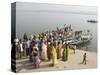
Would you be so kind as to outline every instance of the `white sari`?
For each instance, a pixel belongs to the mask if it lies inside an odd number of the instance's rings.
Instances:
[[[42,46],[41,58],[44,60],[47,60],[47,45],[43,43]]]

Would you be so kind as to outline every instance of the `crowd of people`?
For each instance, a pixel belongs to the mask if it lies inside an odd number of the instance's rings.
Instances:
[[[52,61],[52,66],[55,66],[57,64],[57,60],[68,61],[70,57],[70,52],[72,49],[74,54],[75,52],[76,47],[72,48],[70,47],[70,43],[69,45],[63,38],[63,34],[64,36],[65,32],[63,33],[51,32],[53,33],[45,32],[44,33],[40,33],[36,35],[32,35],[29,39],[26,34],[26,32],[24,35],[22,39],[15,38],[17,39],[13,40],[15,41],[16,49],[16,55],[17,59],[22,59],[24,57],[29,57],[29,61],[34,64],[32,65],[36,68],[39,68],[40,66],[41,61]]]

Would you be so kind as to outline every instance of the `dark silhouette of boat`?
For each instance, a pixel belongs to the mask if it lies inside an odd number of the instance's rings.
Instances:
[[[92,23],[97,23],[97,21],[95,20],[87,20],[87,22]]]

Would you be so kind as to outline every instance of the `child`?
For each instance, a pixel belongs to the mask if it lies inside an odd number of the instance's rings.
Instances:
[[[85,52],[83,56],[83,60],[82,64],[86,64],[86,54]]]

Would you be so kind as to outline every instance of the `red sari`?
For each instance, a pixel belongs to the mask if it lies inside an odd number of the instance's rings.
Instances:
[[[49,61],[51,58],[51,47],[49,46],[47,46],[47,55]]]

